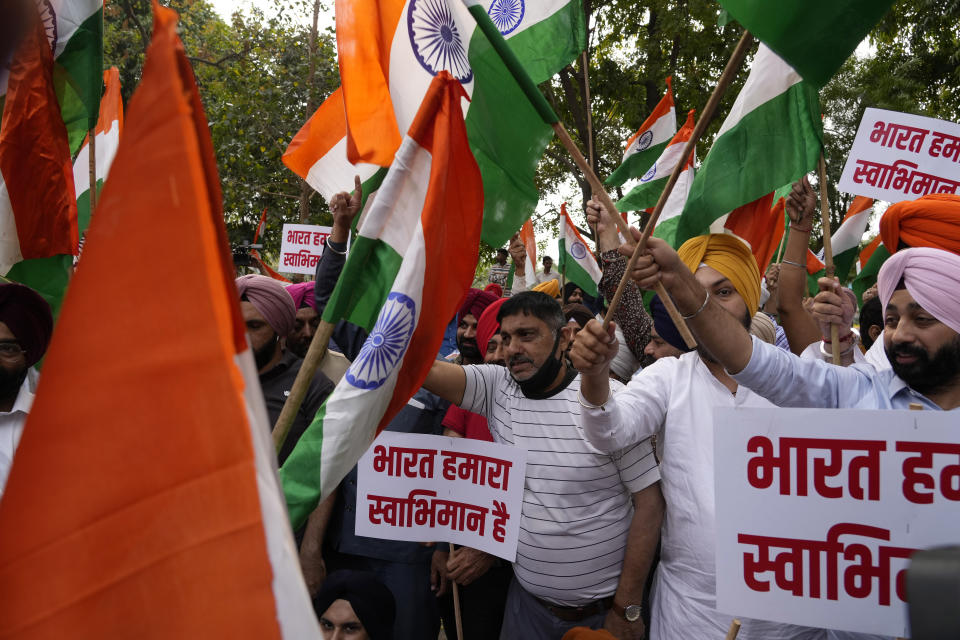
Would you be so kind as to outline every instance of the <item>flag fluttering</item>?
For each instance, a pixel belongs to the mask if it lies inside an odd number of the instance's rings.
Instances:
[[[672,86],[672,77],[666,77],[667,91],[659,103],[637,131],[627,142],[621,165],[604,182],[610,186],[620,186],[630,179],[644,176],[652,165],[662,154],[677,131],[676,114]]]
[[[0,506],[0,638],[319,638],[319,628],[302,578],[278,483],[263,402],[237,299],[209,131],[186,55],[176,33],[176,13],[154,3],[154,31],[138,90],[131,101],[123,140],[88,233],[83,265],[74,276]],[[162,263],[150,248],[158,238],[177,238]],[[156,167],[163,167],[163,180],[156,180]]]
[[[694,116],[696,110],[690,110],[684,125],[675,134],[656,160],[640,178],[640,184],[636,185],[625,197],[617,202],[618,209],[624,212],[642,210],[654,207],[657,203],[670,176],[678,164],[683,160],[681,156],[685,146],[692,136],[695,125]],[[687,168],[692,167],[694,152],[686,160]]]
[[[785,229],[785,199],[781,197],[774,203],[775,194],[771,192],[755,201],[739,207],[729,214],[723,227],[747,242],[756,261],[761,275],[765,272],[782,240]]]
[[[460,102],[467,96],[458,81],[443,70],[434,78],[385,178],[376,199],[361,226],[337,286],[324,311],[324,320],[333,323],[343,318],[370,331],[363,348],[285,462],[281,472],[291,519],[298,528],[320,500],[334,490],[374,439],[419,388],[437,354],[447,324],[474,278],[483,216],[483,186],[479,169],[469,148]]]
[[[527,289],[531,289],[537,285],[536,274],[537,259],[536,246],[536,241],[532,221],[528,218],[524,223],[520,230],[520,238],[525,248],[526,253],[525,260],[525,282]]]
[[[803,78],[818,87],[824,86],[893,4],[893,0],[783,0],[773,3],[766,0],[720,0],[720,4],[746,28],[798,71]]]
[[[814,86],[802,80],[799,74],[765,45],[761,44],[755,57],[747,80],[719,131],[716,139],[697,173],[682,215],[678,218],[675,237],[670,240],[676,246],[693,236],[705,233],[714,220],[744,204],[751,202],[815,169],[821,153],[823,132],[817,93]]]
[[[572,222],[566,209],[566,203],[562,203],[561,208],[561,219],[559,243],[559,269],[568,281],[575,283],[583,292],[592,297],[598,297],[598,286],[602,276],[602,272],[590,249]]]
[[[856,195],[842,223],[831,235],[831,242],[836,274],[844,283],[859,256],[859,248],[873,211],[874,199]]]
[[[99,116],[95,130],[95,152],[97,189],[101,189],[109,173],[110,167],[116,154],[123,128],[123,108],[119,72],[116,67],[111,67],[103,72],[104,94],[100,104]],[[74,160],[73,167],[73,176],[77,195],[78,229],[82,236],[90,223],[90,175],[89,140],[86,140]]]

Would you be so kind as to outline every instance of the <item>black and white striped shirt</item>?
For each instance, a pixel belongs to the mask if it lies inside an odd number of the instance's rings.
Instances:
[[[464,366],[467,379],[462,408],[486,416],[494,441],[526,448],[528,454],[515,574],[521,585],[534,596],[563,606],[575,606],[614,594],[618,583],[633,512],[631,494],[646,488],[661,478],[648,439],[609,455],[599,452],[582,438],[575,423],[581,409],[577,398],[581,383],[579,375],[563,390],[548,399],[527,399],[504,367],[492,365]]]

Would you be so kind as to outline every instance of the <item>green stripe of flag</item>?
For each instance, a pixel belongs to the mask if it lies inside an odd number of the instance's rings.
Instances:
[[[334,323],[342,319],[369,330],[373,327],[383,303],[390,291],[402,262],[402,256],[385,241],[362,236],[357,237],[351,248],[349,259],[346,263],[330,300],[324,310],[323,321]]]
[[[54,85],[64,122],[67,128],[71,154],[77,153],[87,132],[96,126],[102,90],[103,58],[103,13],[102,4],[100,9],[83,21],[67,42],[62,52],[56,59],[54,67]]]
[[[317,506],[320,493],[317,489],[321,475],[321,465],[324,436],[323,425],[330,396],[325,401],[314,417],[312,422],[296,443],[295,454],[288,457],[279,471],[280,480],[294,530],[298,530]]]
[[[559,270],[563,273],[566,280],[574,283],[585,293],[594,298],[598,297],[598,288],[591,275],[580,266],[576,260],[567,250],[565,241],[562,237],[559,241]]]
[[[666,148],[669,142],[669,140],[660,144],[652,146],[648,149],[631,155],[606,179],[605,184],[612,185],[621,185],[628,180],[632,178],[636,178],[644,175],[658,159]],[[647,205],[639,208],[645,208],[652,205]],[[638,210],[636,208],[628,210]]]
[[[853,281],[851,287],[856,295],[859,302],[862,304],[862,297],[864,292],[876,283],[879,271],[885,261],[892,255],[882,243],[874,251],[866,265],[863,266],[860,272]]]

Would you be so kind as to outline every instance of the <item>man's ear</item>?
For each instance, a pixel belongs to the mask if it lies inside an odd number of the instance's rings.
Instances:
[[[563,354],[571,344],[573,340],[573,329],[568,322],[560,329],[561,335],[558,346],[559,351],[553,355],[560,357],[559,354]]]
[[[868,335],[870,336],[871,340],[876,341],[882,333],[882,327],[877,325],[871,325],[868,329]]]

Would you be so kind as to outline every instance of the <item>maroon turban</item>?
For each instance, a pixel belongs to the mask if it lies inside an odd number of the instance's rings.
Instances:
[[[503,293],[503,288],[499,284],[495,283],[489,283],[483,290],[493,294],[498,297],[502,297]]]
[[[7,325],[24,351],[27,366],[33,366],[42,358],[49,344],[53,330],[53,320],[50,306],[39,294],[29,287],[16,283],[0,284],[0,321]]]
[[[258,311],[277,334],[284,337],[293,332],[295,326],[296,308],[292,297],[283,284],[276,280],[265,276],[250,274],[236,279],[237,290],[240,298],[249,301]]]
[[[458,326],[466,315],[471,314],[478,320],[486,308],[499,298],[490,292],[472,288],[469,289],[457,315]]]
[[[298,283],[287,285],[286,289],[293,299],[295,308],[298,309],[308,306],[312,308],[316,311],[316,306],[314,294],[315,288],[315,282],[309,282]]]

